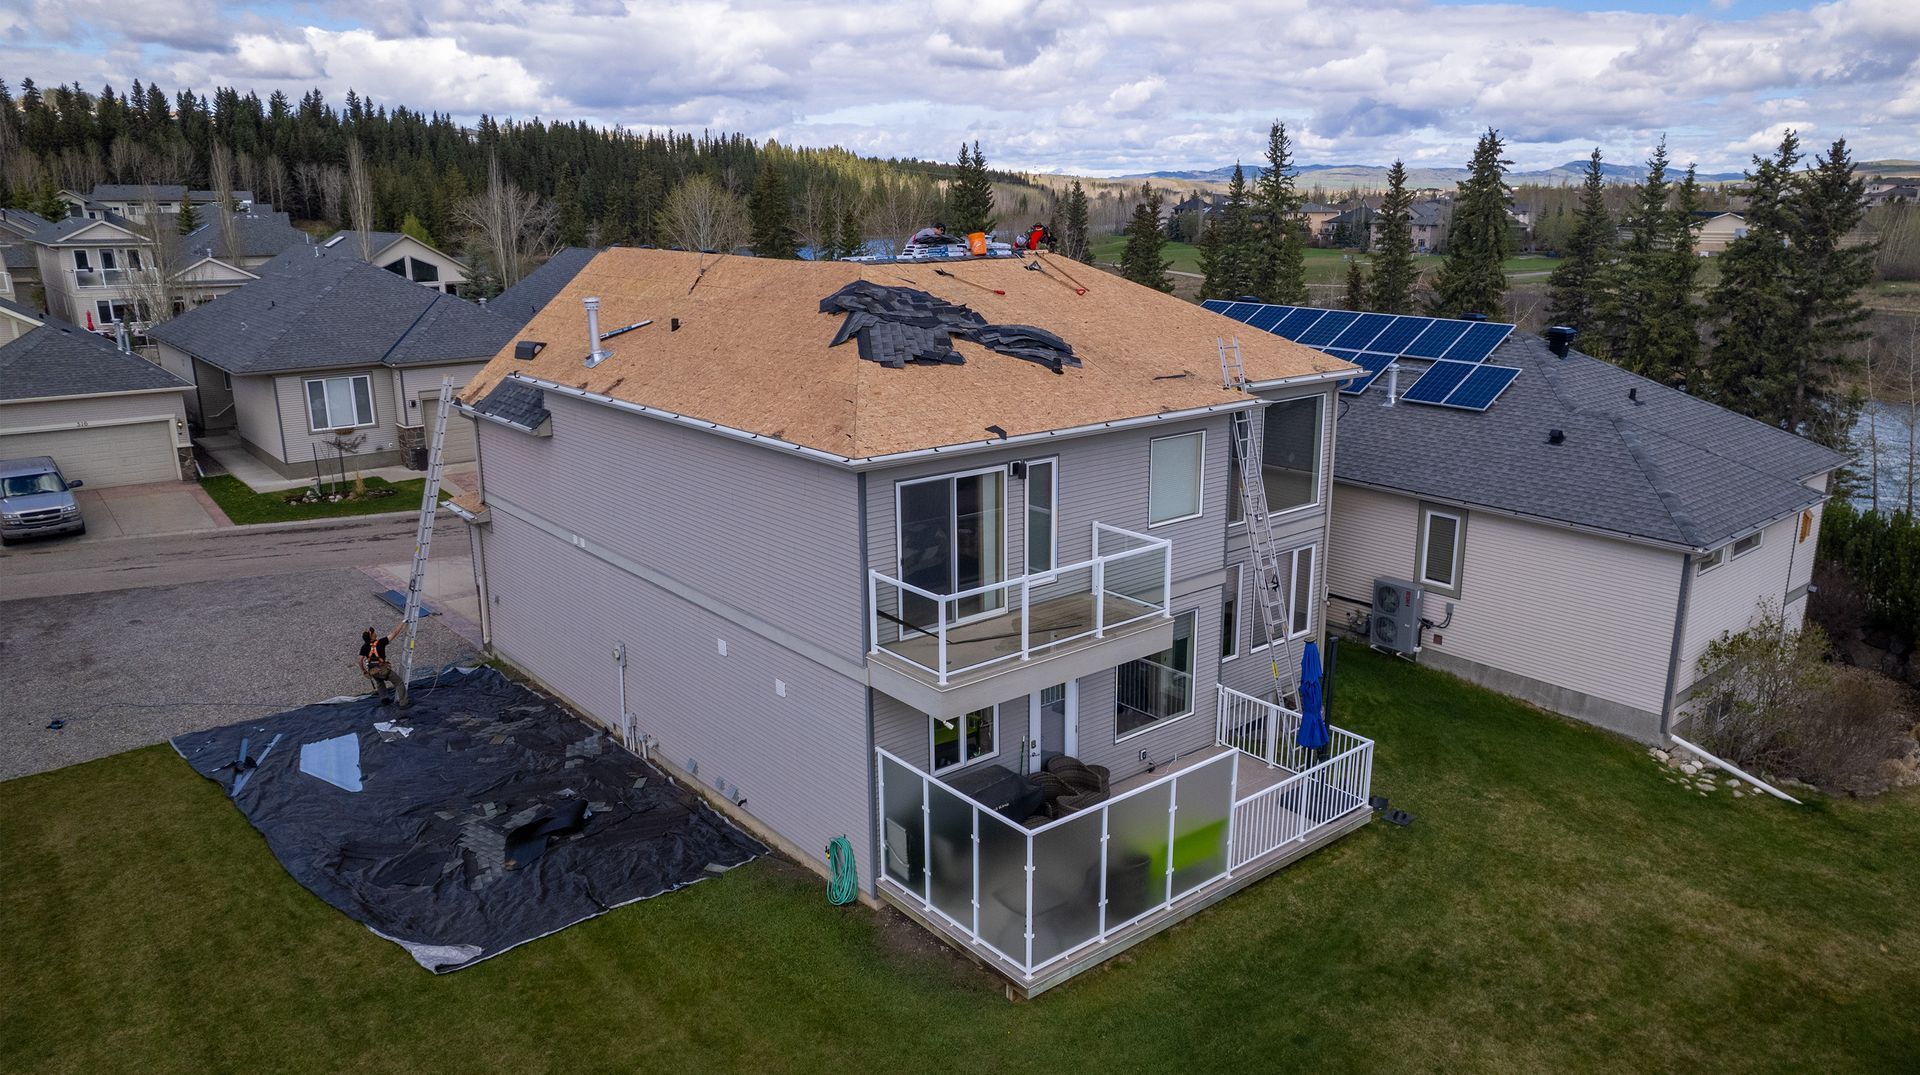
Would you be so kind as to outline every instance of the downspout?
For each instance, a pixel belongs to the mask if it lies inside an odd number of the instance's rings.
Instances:
[[[1684,631],[1694,573],[1693,568],[1694,558],[1692,553],[1682,555],[1682,575],[1679,590],[1671,651],[1660,718],[1660,733],[1663,739],[1671,735],[1672,716],[1679,664],[1684,642]]]
[[[484,554],[484,543],[479,535],[477,526],[469,526],[471,548],[473,552],[470,561],[480,605],[480,624],[483,650],[491,651],[491,614]],[[476,423],[474,443],[476,456],[475,463],[476,481],[481,502],[485,503],[484,484],[479,477],[483,472],[481,437]]]
[[[1325,618],[1326,591],[1331,577],[1332,550],[1331,545],[1331,524],[1333,509],[1334,475],[1337,447],[1337,426],[1341,404],[1337,387],[1325,396],[1326,427],[1323,434],[1326,438],[1325,464],[1323,469],[1324,491],[1321,495],[1323,540],[1318,558],[1320,562],[1314,565],[1314,576],[1321,582],[1313,594],[1317,599],[1315,635],[1323,649],[1327,646]]]
[[[878,785],[874,777],[877,767],[875,720],[875,709],[871,685],[863,688],[865,716],[865,732],[866,750],[862,763],[868,779],[867,820],[871,884],[868,892],[876,899],[878,894],[877,881],[881,874],[879,820]],[[868,605],[868,588],[864,582],[869,566],[867,492],[867,473],[863,471],[856,474],[857,515],[859,531],[859,571],[863,584],[856,587],[859,592],[863,615],[859,628],[864,661],[864,640],[868,638],[874,610]]]

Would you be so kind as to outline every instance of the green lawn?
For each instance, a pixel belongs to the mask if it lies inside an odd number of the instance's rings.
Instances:
[[[990,980],[891,915],[827,906],[821,880],[769,861],[594,920],[450,976],[435,977],[293,883],[223,795],[163,745],[0,786],[0,905],[6,1009],[0,1071],[507,1071],[1325,1070],[1330,1071],[1913,1071],[1920,1058],[1920,793],[1794,808],[1766,798],[1705,797],[1670,782],[1640,748],[1417,668],[1344,646],[1335,720],[1378,739],[1376,790],[1419,817],[1408,829],[1376,823],[1031,1003],[1009,1003]]]
[[[218,475],[202,479],[201,485],[233,523],[241,525],[419,510],[425,479],[413,479],[396,483],[373,477],[364,480],[368,491],[392,489],[393,495],[365,500],[347,500],[309,504],[289,504],[286,498],[294,492],[256,493],[232,475]],[[440,500],[447,499],[443,490]]]
[[[1304,251],[1308,284],[1344,284],[1347,258],[1354,252],[1341,249],[1325,248],[1310,248]],[[1198,248],[1188,243],[1170,242],[1164,246],[1164,256],[1173,262],[1171,268],[1177,272],[1199,273]],[[1520,255],[1506,261],[1503,267],[1509,273],[1548,273],[1559,264],[1559,260],[1535,255]],[[1096,263],[1106,265],[1120,262],[1127,237],[1123,235],[1111,235],[1094,240],[1093,252]],[[1420,255],[1415,258],[1416,267],[1424,274],[1438,269],[1444,258],[1437,255]]]

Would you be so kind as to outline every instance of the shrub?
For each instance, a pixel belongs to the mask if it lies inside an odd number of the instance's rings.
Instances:
[[[1857,589],[1866,595],[1866,610],[1871,624],[1911,643],[1920,640],[1920,525],[1911,513],[1862,511],[1843,501],[1834,500],[1825,509],[1816,563],[1832,565],[1848,575]]]
[[[1798,778],[1823,787],[1865,791],[1881,762],[1894,755],[1900,736],[1912,722],[1902,708],[1902,689],[1894,680],[1859,669],[1839,669],[1823,695],[1794,724],[1791,746],[1792,768]]]

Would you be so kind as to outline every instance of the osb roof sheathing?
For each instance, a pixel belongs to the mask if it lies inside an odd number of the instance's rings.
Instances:
[[[471,403],[512,372],[855,459],[991,439],[990,425],[1015,436],[1218,405],[1240,397],[1223,389],[1215,339],[1239,335],[1247,377],[1259,382],[1355,368],[1332,357],[1085,265],[1050,256],[931,264],[810,262],[618,248],[599,253],[515,338],[547,344],[534,360],[518,361],[509,343],[460,394]],[[1045,367],[955,340],[965,364],[890,368],[859,358],[856,340],[828,347],[845,315],[819,312],[820,300],[855,279],[916,288],[977,311],[991,323],[1032,325],[1055,333],[1071,344],[1082,365],[1057,375]],[[651,318],[652,324],[604,341],[612,356],[589,370],[583,297],[598,296],[602,334]]]

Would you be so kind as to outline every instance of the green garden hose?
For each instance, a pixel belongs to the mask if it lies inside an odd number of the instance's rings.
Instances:
[[[828,888],[828,897],[830,904],[838,906],[855,902],[858,897],[858,879],[853,848],[845,836],[832,838],[827,848],[831,876]]]

